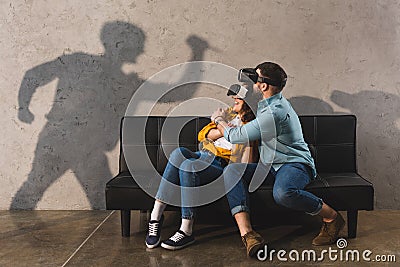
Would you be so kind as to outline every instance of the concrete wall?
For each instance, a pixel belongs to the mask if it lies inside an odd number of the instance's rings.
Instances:
[[[75,209],[104,208],[104,184],[117,172],[118,158],[119,120],[131,96],[142,82],[158,71],[175,64],[192,60],[206,60],[220,62],[236,68],[255,65],[265,60],[276,61],[284,67],[289,75],[289,80],[284,92],[300,114],[313,114],[352,113],[358,115],[358,160],[359,172],[375,184],[377,208],[400,208],[399,190],[400,156],[400,65],[400,4],[396,1],[323,1],[319,0],[241,1],[107,1],[103,0],[71,1],[4,1],[0,1],[0,126],[0,208]],[[222,89],[207,85],[195,85],[180,88],[170,94],[157,106],[156,113],[165,114],[178,103],[193,96],[213,96],[229,103]]]

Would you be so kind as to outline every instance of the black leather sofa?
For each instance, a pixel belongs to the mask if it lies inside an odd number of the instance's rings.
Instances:
[[[126,237],[130,235],[130,218],[131,210],[147,211],[152,209],[154,199],[142,190],[132,177],[122,152],[129,153],[129,162],[135,162],[134,166],[129,166],[135,175],[141,175],[142,179],[154,174],[154,170],[161,174],[167,162],[167,156],[178,144],[196,151],[198,146],[197,133],[211,120],[200,117],[168,117],[168,129],[162,128],[167,117],[157,117],[124,117],[121,122],[121,140],[119,166],[119,173],[106,184],[106,209],[111,210],[120,210],[122,235]],[[335,209],[341,211],[347,211],[348,233],[349,238],[356,238],[358,210],[373,210],[374,204],[374,189],[372,184],[357,173],[356,158],[356,117],[352,115],[318,115],[316,116],[300,116],[304,137],[310,148],[315,161],[318,174],[318,178],[307,186],[306,190],[318,196]],[[255,192],[251,193],[251,210],[262,211],[278,209],[285,209],[274,203],[271,185],[262,184]],[[207,207],[229,213],[229,210],[225,196]],[[169,141],[173,139],[177,140],[176,145]],[[161,139],[169,145],[161,145]]]

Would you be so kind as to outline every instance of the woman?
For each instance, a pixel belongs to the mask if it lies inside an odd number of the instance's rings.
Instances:
[[[176,194],[170,190],[165,190],[168,185],[166,181],[184,187],[193,187],[209,183],[218,178],[223,172],[224,167],[230,162],[256,162],[258,154],[257,144],[253,143],[245,145],[233,145],[226,140],[218,130],[215,123],[211,122],[202,129],[197,136],[200,143],[201,151],[193,152],[186,148],[180,147],[174,150],[171,154],[157,193],[148,228],[148,232],[146,238],[146,247],[153,248],[158,246],[160,242],[160,236],[163,219],[163,212],[166,206],[167,199],[170,199],[171,194]],[[182,206],[182,221],[180,229],[171,237],[167,240],[162,242],[161,246],[170,250],[175,250],[183,248],[193,243],[194,239],[192,233],[195,211],[193,207],[185,207],[185,203],[189,203],[188,198],[193,197],[184,192],[183,189],[181,198]],[[234,106],[229,108],[225,119],[233,126],[239,126],[256,118],[248,103],[252,99],[246,89],[237,85],[232,85],[227,94],[231,95],[234,100]]]

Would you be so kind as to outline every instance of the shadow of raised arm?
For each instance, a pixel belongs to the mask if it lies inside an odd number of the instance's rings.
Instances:
[[[18,116],[19,120],[25,123],[31,124],[34,119],[34,114],[29,110],[29,106],[33,95],[38,87],[42,86],[47,84],[56,78],[58,60],[48,62],[41,65],[35,67],[27,71],[22,81],[19,89],[18,98],[19,107],[18,110]]]

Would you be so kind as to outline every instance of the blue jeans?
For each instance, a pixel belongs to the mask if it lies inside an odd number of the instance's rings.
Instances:
[[[273,198],[277,204],[293,209],[305,212],[312,215],[318,214],[322,207],[323,200],[304,190],[305,186],[311,181],[312,173],[310,167],[302,163],[287,163],[282,166],[276,172],[272,167],[267,174],[267,169],[264,165],[255,163],[245,164],[247,163],[234,163],[227,166],[224,172],[224,182],[227,189],[232,188],[227,194],[227,198],[229,203],[232,215],[244,211],[250,213],[248,185],[257,167],[261,169],[256,171],[260,171],[267,175],[265,183],[273,185]],[[234,186],[231,182],[241,175],[242,177]]]
[[[216,157],[209,152],[205,151],[192,152],[188,148],[180,147],[174,150],[170,155],[169,160],[163,174],[163,178],[162,179],[156,195],[156,199],[164,203],[168,203],[174,193],[168,190],[168,185],[166,181],[184,187],[195,187],[209,183],[221,176],[226,165],[226,161],[220,157]],[[182,218],[187,219],[192,219],[195,215],[195,209],[192,207],[188,207],[187,203],[190,203],[189,199],[195,196],[188,195],[183,189],[181,192],[181,208]]]

